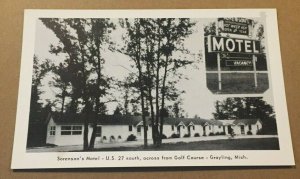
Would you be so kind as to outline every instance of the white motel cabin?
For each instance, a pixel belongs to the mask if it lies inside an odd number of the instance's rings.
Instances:
[[[262,129],[262,122],[258,119],[219,120],[209,120],[197,118],[164,118],[163,134],[167,138],[195,137],[203,137],[215,135],[230,135],[231,131],[236,135],[256,135],[259,130]],[[134,135],[138,141],[144,138],[143,131],[143,124],[141,116],[103,115],[96,116],[89,116],[89,118],[96,118],[97,124],[96,143],[110,143],[127,141],[128,136]],[[60,146],[67,145],[83,145],[83,139],[84,121],[86,116],[75,114],[74,115],[68,114],[61,115],[58,113],[50,113],[46,121],[47,127],[47,132],[46,143]],[[152,140],[152,131],[149,117],[147,117],[147,138]],[[93,130],[91,122],[88,126],[89,132],[89,140]]]

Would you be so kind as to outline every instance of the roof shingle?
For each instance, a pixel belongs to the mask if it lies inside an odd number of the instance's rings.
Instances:
[[[92,114],[88,115],[84,114],[74,114],[68,113],[64,114],[56,113],[52,113],[51,115],[54,120],[55,123],[61,124],[72,123],[79,124],[83,124],[88,117],[88,123],[92,123],[94,119],[96,119],[98,124],[105,125],[137,125],[142,122],[142,116],[122,115],[98,115]],[[234,125],[238,125],[242,124],[246,125],[255,124],[260,119],[245,119],[229,120],[226,123],[225,120],[213,120],[215,119],[210,120],[199,118],[176,118],[166,117],[168,118],[164,118],[164,124],[167,125],[179,125],[181,122],[185,124],[184,125],[188,126],[191,122],[195,125],[218,125],[216,126],[225,125],[230,125],[227,123],[229,122],[230,123]],[[151,125],[150,117],[146,117],[147,125]]]

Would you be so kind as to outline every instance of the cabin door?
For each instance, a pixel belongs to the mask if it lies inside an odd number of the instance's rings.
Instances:
[[[140,136],[141,136],[141,126],[137,126],[137,135]]]
[[[191,127],[193,126],[188,126],[188,135],[191,136]]]
[[[229,124],[228,129],[228,134],[230,134],[230,136],[233,132],[233,130],[231,126]]]
[[[98,137],[100,137],[100,140],[99,141],[96,139],[97,140],[95,141],[101,142],[102,132],[102,126],[97,126],[96,129],[96,138]],[[98,139],[99,139],[99,138],[98,138]]]
[[[96,129],[96,137],[101,137],[102,135],[102,126],[97,126]]]
[[[241,127],[241,134],[245,134],[245,128],[242,124]]]
[[[181,138],[181,126],[177,126],[177,132]]]

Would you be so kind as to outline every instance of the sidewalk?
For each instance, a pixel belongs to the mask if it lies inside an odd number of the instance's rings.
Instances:
[[[83,149],[82,145],[69,145],[71,146],[66,146],[46,147],[38,147],[27,149],[27,152],[31,153],[48,152],[62,152],[75,151],[79,151]],[[230,139],[229,136],[207,136],[205,137],[195,137],[181,138],[163,139],[163,143],[172,143],[185,142],[185,143],[201,141],[224,140],[226,140]],[[99,148],[130,147],[137,147],[143,145],[143,140],[139,140],[137,141],[109,143],[101,143],[95,144],[95,148]],[[236,136],[232,139],[231,140],[237,139],[264,138],[278,138],[278,136],[276,135],[246,135],[244,136]],[[149,139],[148,144],[152,145],[152,141],[153,140]]]

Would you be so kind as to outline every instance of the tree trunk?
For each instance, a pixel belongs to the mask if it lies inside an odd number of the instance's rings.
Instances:
[[[129,102],[128,98],[129,98],[128,94],[129,92],[128,87],[124,87],[127,89],[125,89],[124,104],[124,114],[127,115],[128,115],[128,110],[129,112],[128,107]]]
[[[164,116],[166,112],[165,107],[165,91],[166,81],[168,66],[169,55],[167,51],[166,58],[166,60],[164,66],[164,73],[163,77],[161,93],[162,93],[161,99],[162,99],[160,115],[160,135],[159,144],[157,145],[161,145],[162,143],[163,133],[164,117],[166,116]],[[167,35],[167,40],[166,44],[169,45],[170,41],[170,37],[168,36]],[[168,23],[170,26],[170,19],[168,19]]]
[[[149,83],[148,85],[148,90],[149,100],[148,98],[150,105],[150,113],[151,117],[150,115],[152,130],[152,136],[153,144],[156,145],[156,141],[155,132],[156,132],[154,128],[155,125],[154,120],[154,108],[153,103],[152,88],[152,84],[151,87]],[[150,70],[150,66],[148,62],[147,63],[147,68],[148,76],[151,76]]]
[[[90,105],[88,101],[88,99],[86,99],[87,103],[86,101],[85,112],[84,110],[85,116],[84,125],[84,129],[83,142],[84,140],[83,149],[85,151],[87,151],[89,148],[88,134],[89,130],[88,128],[90,115]]]
[[[158,129],[159,119],[160,110],[159,112],[159,68],[156,72],[156,99],[155,97],[156,103],[156,109],[155,124],[154,128],[155,134],[155,142],[157,145],[157,141],[159,140],[159,133]]]
[[[144,132],[144,147],[145,149],[148,145],[147,136],[147,125],[145,115],[144,92],[142,76],[143,75],[142,72],[140,54],[141,47],[140,34],[140,24],[138,24],[138,29],[137,36],[138,46],[136,60],[139,73],[138,79],[139,83],[140,91],[141,95],[141,99],[142,115],[143,124]]]
[[[159,145],[161,145],[163,136],[163,131],[164,119],[165,111],[166,113],[165,106],[165,87],[166,81],[167,71],[168,55],[166,58],[166,62],[164,70],[163,82],[162,91],[162,101],[161,106],[160,121],[160,136]]]
[[[90,140],[89,149],[93,149],[94,147],[95,142],[96,138],[97,128],[97,119],[98,115],[97,110],[99,113],[100,101],[99,99],[96,99],[96,109],[97,107],[95,114],[93,118],[93,129],[92,134]]]
[[[66,87],[64,87],[62,93],[62,103],[61,112],[61,116],[64,112],[65,101],[66,93]]]
[[[159,37],[158,42],[157,59],[156,76],[156,83],[155,87],[156,97],[156,114],[154,130],[155,132],[155,141],[157,147],[159,139],[160,136],[158,128],[159,120],[160,109],[159,104],[159,82],[160,76],[159,78],[160,61],[160,45],[161,41],[160,32],[160,27],[158,30]]]
[[[151,89],[150,87],[148,90],[149,96],[150,108],[151,118],[150,116],[151,121],[152,131],[152,136],[153,144],[156,145],[155,132],[156,132],[154,128],[155,125],[154,120],[154,112],[153,99]]]
[[[144,136],[144,147],[145,149],[148,145],[147,136],[147,125],[145,116],[144,112],[143,112],[142,117],[143,122]],[[144,111],[145,111],[144,102],[144,95],[141,94],[142,111]],[[142,91],[141,93],[143,93]]]
[[[98,58],[97,65],[97,76],[98,74],[97,81],[97,87],[99,88],[96,95],[96,105],[95,114],[96,114],[94,119],[93,120],[93,129],[90,141],[90,145],[89,148],[91,149],[95,148],[94,147],[96,137],[97,127],[97,118],[99,114],[100,106],[100,87],[101,73],[101,61],[100,44],[101,44],[100,39],[97,44],[96,42],[97,50],[97,60]]]
[[[71,113],[76,113],[77,112],[78,100],[79,99],[74,99],[74,97],[71,97],[70,107],[69,107],[68,111]]]
[[[83,150],[86,151],[88,150],[88,123],[85,119],[84,126],[84,134],[83,138],[84,142]],[[87,115],[88,117],[88,114]]]
[[[83,78],[84,81],[82,82],[84,83],[83,90],[83,100],[85,104],[85,108],[83,112],[85,113],[84,126],[83,144],[83,150],[86,151],[88,150],[89,146],[89,142],[88,138],[89,128],[88,130],[89,121],[91,110],[91,105],[89,101],[89,98],[87,94],[87,90],[86,85],[87,77],[85,69],[85,59],[83,49],[82,51],[83,47],[81,45],[80,47],[81,56],[83,63],[82,62],[81,67]]]
[[[147,76],[149,77],[148,79],[149,81],[147,82],[148,92],[148,98],[150,105],[150,115],[152,130],[152,137],[153,143],[155,146],[157,142],[155,134],[156,133],[155,128],[155,124],[154,117],[155,119],[154,108],[153,101],[152,90],[153,86],[152,81],[153,83],[152,78],[153,72],[151,72],[150,65],[150,60],[154,57],[152,56],[150,57],[148,56],[147,61]],[[153,51],[153,46],[151,46],[151,50],[149,50],[149,45],[152,45],[148,43],[147,46],[147,51],[148,55]],[[149,42],[147,38],[146,44],[148,42]]]
[[[149,98],[150,108],[150,117],[152,129],[152,136],[153,144],[156,145],[155,129],[154,125],[155,127],[154,118],[154,113],[153,100],[152,91],[151,93],[152,88],[150,87],[148,87]]]

